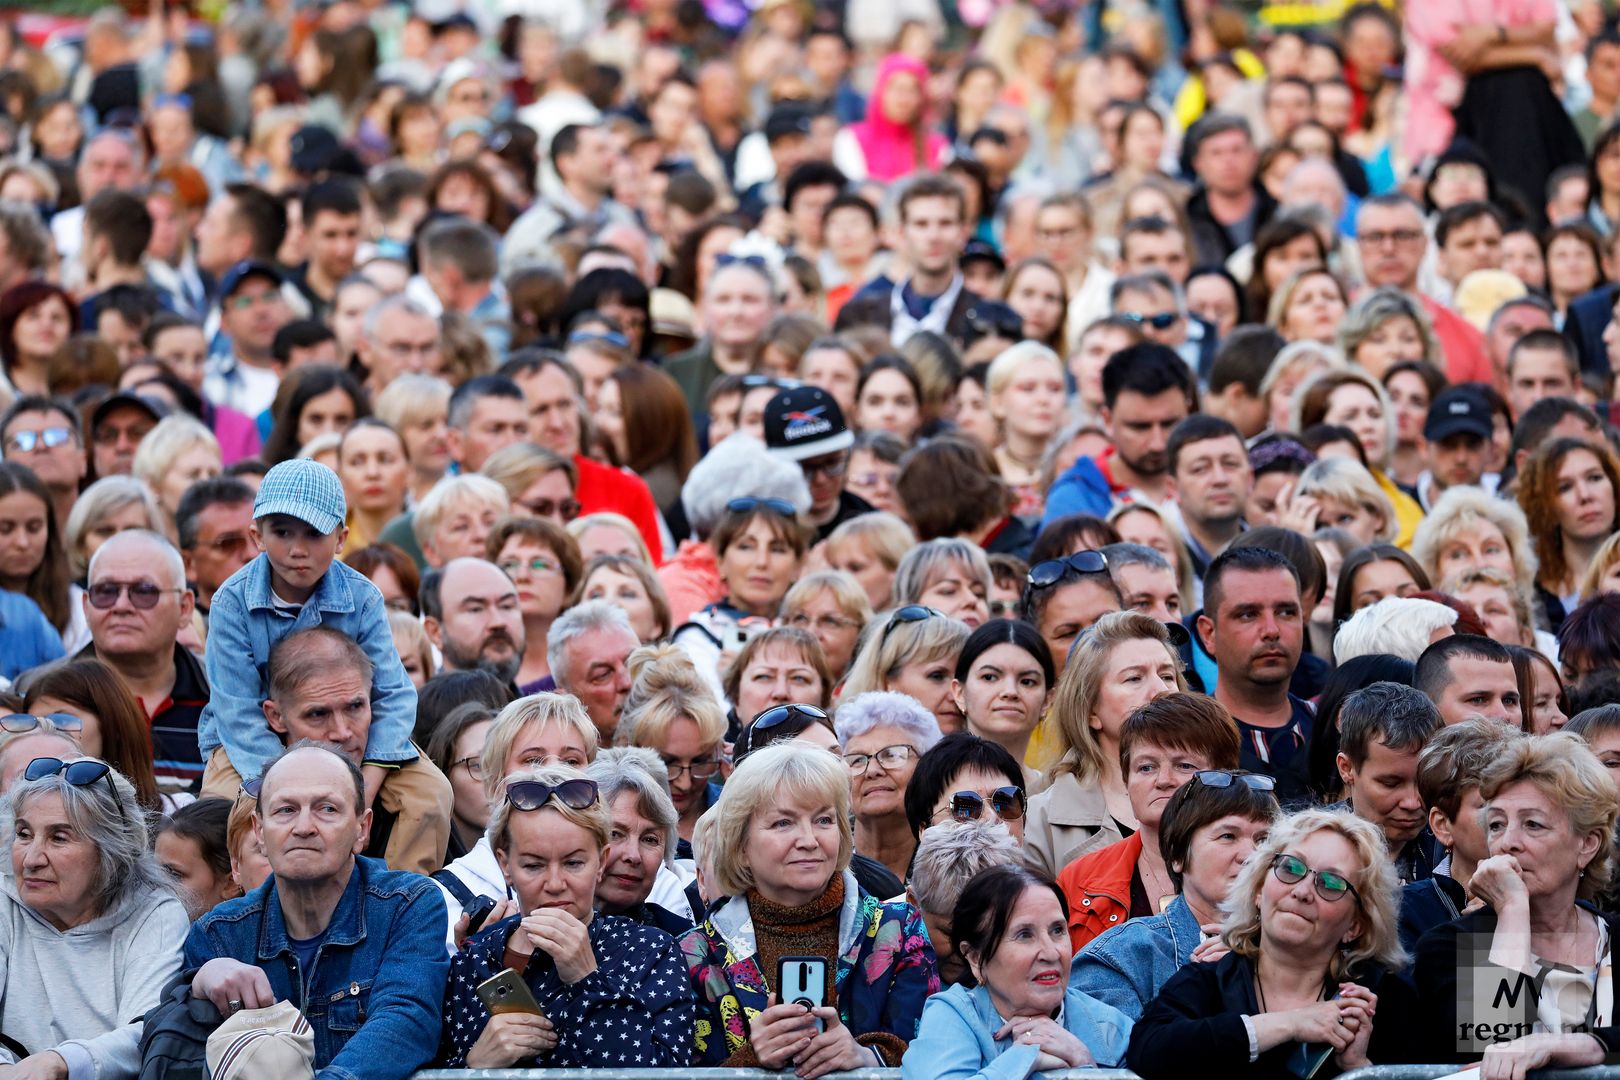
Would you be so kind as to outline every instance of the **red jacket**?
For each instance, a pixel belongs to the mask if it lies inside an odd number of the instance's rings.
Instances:
[[[645,482],[633,474],[576,454],[573,459],[578,471],[579,479],[575,494],[582,515],[600,512],[613,512],[623,515],[634,524],[646,543],[655,565],[663,563],[664,553],[655,504]]]
[[[1141,834],[1139,830],[1131,836],[1074,860],[1056,878],[1069,904],[1071,944],[1075,953],[1105,931],[1129,919],[1131,880],[1142,851]]]

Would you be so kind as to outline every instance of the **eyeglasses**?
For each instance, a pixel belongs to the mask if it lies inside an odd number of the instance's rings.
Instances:
[[[1297,884],[1308,875],[1314,876],[1314,887],[1318,896],[1325,901],[1336,902],[1348,893],[1359,899],[1359,894],[1349,881],[1337,874],[1327,871],[1312,870],[1301,858],[1285,853],[1278,853],[1272,859],[1272,871],[1277,880],[1288,885]]]
[[[238,553],[247,548],[252,541],[248,535],[239,533],[228,533],[201,544],[218,554],[227,555]]]
[[[860,623],[856,620],[830,614],[823,614],[812,619],[808,614],[801,612],[789,617],[786,621],[789,626],[800,629],[808,630],[813,627],[828,634],[860,627]]]
[[[1108,568],[1106,556],[1096,550],[1084,550],[1060,559],[1047,560],[1033,566],[1026,576],[1026,583],[1033,590],[1048,588],[1056,584],[1071,570],[1080,573],[1106,573]]]
[[[935,617],[946,617],[943,612],[928,606],[916,604],[902,606],[895,610],[886,624],[879,642],[885,641],[895,628],[904,623],[920,622]]]
[[[571,497],[561,500],[539,499],[519,504],[532,515],[543,518],[558,517],[571,521],[579,514],[581,507],[577,500]]]
[[[712,778],[720,770],[720,762],[712,759],[704,759],[685,764],[679,764],[666,761],[665,766],[669,776],[672,781],[688,773],[694,780],[706,780]]]
[[[84,721],[79,717],[66,713],[54,712],[42,716],[20,713],[12,714],[0,717],[0,730],[14,734],[29,732],[45,726],[47,722],[57,730],[68,731],[82,731]]]
[[[1150,316],[1145,316],[1138,313],[1120,313],[1119,318],[1140,327],[1145,325],[1161,331],[1167,330],[1178,322],[1183,317],[1177,312],[1161,312]]]
[[[59,775],[70,785],[76,787],[88,787],[104,779],[121,818],[126,816],[118,791],[111,778],[111,767],[104,762],[91,759],[82,759],[67,763],[58,758],[41,757],[32,760],[24,770],[23,779],[33,781]]]
[[[510,577],[521,571],[526,570],[535,574],[539,574],[558,571],[559,567],[555,561],[542,557],[536,556],[527,560],[511,559],[504,560],[498,564],[501,570]]]
[[[844,759],[852,776],[863,776],[869,771],[870,764],[874,761],[885,771],[892,771],[901,767],[917,753],[916,749],[908,744],[898,744],[885,747],[871,754],[845,754]]]
[[[73,431],[67,427],[49,427],[37,432],[31,431],[18,432],[9,439],[7,444],[10,450],[20,453],[32,453],[38,449],[51,450],[66,444],[73,439]]]
[[[792,503],[782,498],[746,496],[732,499],[726,505],[726,511],[733,513],[746,513],[762,507],[789,518],[796,517],[797,512]]]
[[[1005,618],[1013,620],[1019,619],[1021,614],[1021,604],[1016,600],[998,600],[990,600],[987,604],[991,618]]]
[[[227,302],[232,309],[239,311],[243,311],[261,303],[270,303],[282,300],[279,290],[271,289],[263,292],[249,293],[239,292],[230,297]]]
[[[622,349],[629,349],[631,344],[628,338],[624,334],[612,331],[582,331],[572,332],[567,339],[567,347],[597,343],[607,344]]]
[[[451,762],[451,769],[464,766],[472,779],[481,780],[481,755],[470,755],[461,759]]]
[[[115,606],[121,594],[127,590],[131,606],[139,610],[149,610],[154,608],[164,594],[183,592],[178,588],[162,588],[149,582],[122,583],[116,582],[98,582],[90,586],[87,593],[90,604],[98,610],[108,610]]]
[[[985,798],[976,791],[960,791],[952,794],[945,808],[932,816],[936,818],[947,812],[956,822],[967,823],[977,820],[982,816],[986,803]],[[1001,822],[1010,822],[1022,819],[1025,810],[1024,795],[1016,786],[1005,786],[993,790],[988,801],[990,807]]]
[[[585,810],[596,804],[598,797],[598,787],[594,780],[582,778],[566,780],[555,785],[537,781],[515,781],[506,786],[506,800],[515,809],[522,811],[538,811],[554,796],[563,806],[577,810]]]
[[[722,252],[716,256],[715,261],[716,268],[737,264],[743,264],[761,270],[767,269],[768,263],[764,256],[756,254],[741,256],[735,255],[728,252]]]
[[[834,455],[801,461],[799,466],[807,478],[822,474],[829,478],[836,478],[843,475],[848,467],[849,457],[847,453],[841,453]],[[875,475],[868,483],[874,483],[878,480]]]
[[[1220,789],[1231,787],[1235,783],[1240,783],[1257,792],[1271,792],[1275,790],[1276,781],[1273,777],[1259,773],[1223,770],[1203,770],[1194,774],[1194,780],[1205,787]]]
[[[801,730],[813,723],[826,723],[829,716],[821,709],[812,705],[790,703],[772,707],[758,714],[739,736],[734,749],[733,761],[740,762],[747,753],[759,748],[761,734],[797,719],[804,721]]]
[[[1389,245],[1407,246],[1418,242],[1424,235],[1420,229],[1395,229],[1387,231],[1360,231],[1357,235],[1358,242],[1370,247],[1378,247]]]

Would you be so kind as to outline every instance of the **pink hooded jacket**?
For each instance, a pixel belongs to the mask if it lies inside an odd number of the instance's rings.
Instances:
[[[922,62],[908,55],[896,53],[888,56],[880,63],[868,102],[867,119],[851,126],[850,130],[864,153],[869,177],[874,180],[888,182],[925,169],[935,169],[941,164],[948,145],[946,139],[937,132],[925,129],[923,141],[925,161],[917,161],[917,139],[912,127],[890,121],[882,115],[881,103],[888,81],[900,73],[913,76],[925,94],[928,84],[928,70]],[[919,123],[927,125],[926,107]]]

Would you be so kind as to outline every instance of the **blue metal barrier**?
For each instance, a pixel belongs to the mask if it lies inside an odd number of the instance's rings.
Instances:
[[[628,1068],[624,1069],[600,1068],[592,1069],[491,1069],[427,1070],[416,1073],[412,1080],[783,1080],[792,1074],[756,1068]],[[1434,1080],[1463,1070],[1467,1066],[1445,1065],[1380,1065],[1343,1073],[1337,1080]],[[1547,1070],[1532,1073],[1533,1080],[1620,1080],[1620,1065],[1602,1065],[1577,1069]],[[1083,1069],[1039,1073],[1041,1080],[1139,1080],[1133,1072],[1121,1069]],[[900,1080],[900,1069],[867,1069],[830,1074],[825,1080]]]

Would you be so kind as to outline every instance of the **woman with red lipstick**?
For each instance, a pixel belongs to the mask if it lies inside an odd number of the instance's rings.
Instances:
[[[345,432],[338,447],[338,474],[342,482],[349,509],[347,523],[349,531],[345,546],[353,551],[371,544],[391,520],[403,511],[410,477],[410,462],[403,439],[393,427],[380,419],[366,418],[358,421]]]
[[[1547,621],[1555,632],[1564,615],[1579,603],[1582,578],[1595,553],[1617,528],[1617,495],[1620,491],[1620,460],[1599,440],[1560,438],[1545,444],[1523,465],[1516,492],[1527,519],[1540,567],[1535,584]]]
[[[902,1080],[936,1080],[943,1077],[994,1077],[1000,1080],[1022,1080],[1038,1072],[1094,1066],[1118,1067],[1124,1057],[1131,1021],[1124,1013],[1069,985],[1068,904],[1061,889],[1046,875],[1028,868],[1009,866],[980,871],[964,888],[951,919],[950,936],[955,950],[967,961],[976,985],[957,984],[928,1000],[917,1040],[913,1041],[902,1064]]]

